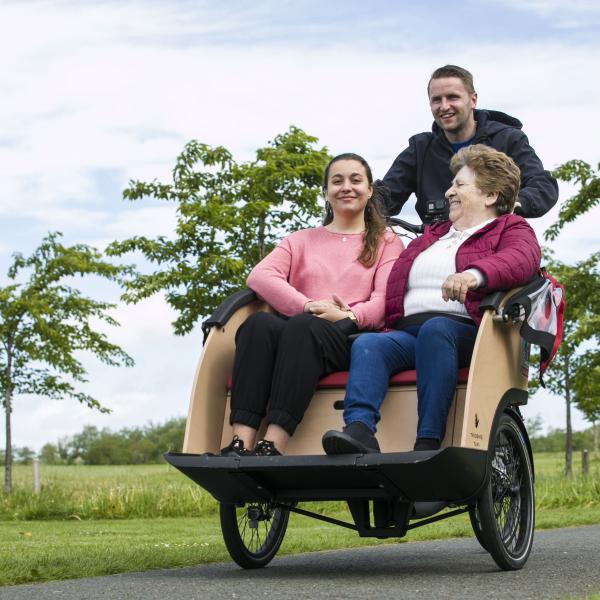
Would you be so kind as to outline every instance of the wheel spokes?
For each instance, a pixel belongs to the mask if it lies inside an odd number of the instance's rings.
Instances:
[[[268,548],[275,529],[280,517],[280,509],[273,509],[268,503],[259,503],[245,506],[241,508],[237,520],[240,537],[244,545],[249,552],[255,555],[261,554],[265,548]]]
[[[517,547],[521,534],[522,495],[523,477],[521,460],[512,440],[508,439],[503,432],[499,437],[492,464],[493,471],[492,475],[494,512],[499,533],[506,548],[511,552]]]

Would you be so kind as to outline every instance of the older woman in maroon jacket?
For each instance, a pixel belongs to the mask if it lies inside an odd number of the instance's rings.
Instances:
[[[455,176],[446,196],[449,202],[449,221],[440,222],[426,228],[424,234],[411,242],[395,263],[388,280],[386,295],[386,324],[392,331],[362,335],[352,344],[351,365],[344,403],[344,428],[342,432],[330,431],[323,436],[324,450],[330,454],[380,451],[374,434],[380,417],[379,410],[385,396],[390,375],[399,371],[413,369],[417,370],[418,422],[415,450],[438,449],[443,438],[448,412],[454,393],[458,369],[469,364],[480,319],[478,309],[482,298],[490,292],[514,287],[524,283],[534,275],[540,264],[541,252],[534,232],[524,219],[512,213],[520,186],[520,171],[510,157],[487,146],[473,145],[461,149],[452,159],[450,167]]]

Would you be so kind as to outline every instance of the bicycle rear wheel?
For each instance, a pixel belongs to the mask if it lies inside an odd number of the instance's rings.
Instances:
[[[518,425],[512,416],[505,414],[501,417],[491,454],[491,474],[489,483],[477,502],[477,511],[480,521],[483,544],[498,565],[505,570],[514,570],[522,568],[526,562],[531,550],[534,531],[535,512],[532,464],[525,439]]]

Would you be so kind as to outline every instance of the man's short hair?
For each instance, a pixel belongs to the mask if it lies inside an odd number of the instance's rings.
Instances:
[[[454,77],[461,80],[466,90],[470,94],[476,94],[473,81],[473,75],[467,70],[461,67],[454,65],[446,65],[436,69],[432,74],[428,83],[427,90],[428,96],[429,98],[430,85],[432,80],[449,77]]]
[[[452,158],[450,162],[450,170],[454,176],[464,165],[472,170],[476,177],[475,181],[478,188],[486,194],[498,193],[498,198],[495,205],[498,215],[511,213],[517,200],[520,187],[520,171],[513,159],[503,153],[483,144],[475,144],[460,149]]]

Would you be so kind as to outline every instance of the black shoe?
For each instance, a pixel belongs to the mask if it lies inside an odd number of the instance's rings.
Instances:
[[[327,455],[344,454],[353,454],[380,453],[380,448],[377,439],[367,426],[361,422],[356,421],[351,423],[344,427],[342,432],[332,430],[325,433],[322,439],[322,445]]]
[[[414,447],[414,451],[426,451],[439,450],[441,445],[440,440],[433,438],[417,438]]]
[[[281,453],[275,448],[274,442],[267,440],[259,440],[253,450],[252,449],[251,455],[256,456],[281,456]]]
[[[238,435],[234,435],[232,440],[230,444],[220,450],[220,455],[223,456],[233,457],[240,456],[246,456],[250,455],[250,450],[245,448],[243,440],[240,439]]]

